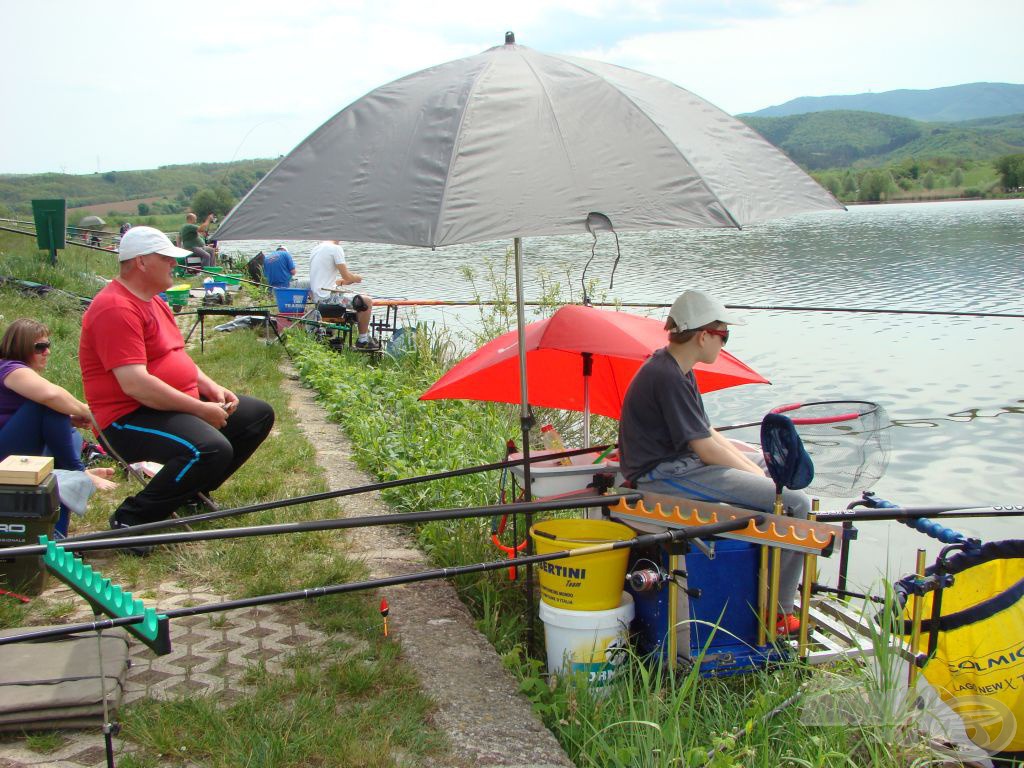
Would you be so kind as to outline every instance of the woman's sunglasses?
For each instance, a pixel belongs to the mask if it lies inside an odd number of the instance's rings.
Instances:
[[[45,342],[36,342],[34,345],[34,349],[36,353],[41,353],[50,349],[51,347],[51,342],[47,341]]]

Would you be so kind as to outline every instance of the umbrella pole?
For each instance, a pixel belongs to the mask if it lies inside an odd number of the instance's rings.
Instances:
[[[522,450],[524,462],[524,495],[527,502],[532,500],[530,457],[530,435],[533,419],[529,403],[528,394],[525,329],[525,310],[523,288],[522,244],[520,237],[515,237],[514,242],[514,257],[519,364],[520,370],[520,418],[522,434]],[[535,645],[534,593],[533,584],[533,561],[527,563],[526,572],[527,631],[527,653],[532,653]],[[527,545],[526,556],[534,555],[533,543],[529,533],[533,523],[533,516],[529,511],[526,515]]]
[[[583,448],[589,448],[591,442],[590,429],[590,393],[589,389],[590,377],[592,376],[593,362],[592,353],[582,352],[583,372],[583,402],[584,406],[583,415]]]

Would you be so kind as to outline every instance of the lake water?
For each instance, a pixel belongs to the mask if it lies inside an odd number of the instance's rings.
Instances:
[[[721,425],[757,420],[770,408],[784,403],[839,399],[876,400],[889,412],[892,450],[888,471],[872,490],[902,505],[953,505],[1024,504],[1024,345],[1024,319],[766,310],[749,310],[746,326],[735,328],[728,349],[774,382],[769,386],[746,386],[709,394],[705,400],[714,423]],[[695,230],[620,234],[621,257],[611,290],[607,288],[616,249],[611,234],[602,234],[587,277],[600,278],[595,301],[669,303],[685,288],[705,289],[728,304],[749,305],[1024,313],[1024,200],[852,207],[849,211],[798,216],[741,231]],[[430,250],[346,243],[350,267],[366,277],[362,289],[375,296],[460,300],[491,296],[483,264],[503,264],[507,241]],[[557,285],[565,301],[579,299],[581,272],[592,250],[590,236],[524,239],[525,294],[528,300]],[[923,546],[933,558],[941,546],[897,523],[863,523],[850,575],[863,587],[874,583],[881,573],[902,574],[912,569],[915,549]],[[948,522],[951,528],[988,540],[1021,536],[1023,518]],[[409,319],[442,321],[455,330],[473,328],[477,309],[418,308]],[[277,243],[222,243],[223,253],[250,256]],[[312,242],[287,243],[304,274]],[[857,493],[843,499],[823,498],[822,509],[843,508]],[[477,290],[461,271],[465,265],[477,270]],[[826,573],[835,570],[836,557],[822,564]],[[645,312],[662,318],[664,308]]]

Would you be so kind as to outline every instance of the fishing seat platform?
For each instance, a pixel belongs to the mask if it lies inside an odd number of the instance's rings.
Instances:
[[[108,712],[117,709],[121,703],[129,667],[129,635],[120,628],[102,632],[100,652],[95,633],[89,632],[46,641],[17,643],[6,647],[0,655],[0,731],[22,731],[93,727],[104,723],[104,695]],[[24,632],[23,627],[0,631],[0,637]],[[99,657],[101,652],[103,666],[101,675]]]

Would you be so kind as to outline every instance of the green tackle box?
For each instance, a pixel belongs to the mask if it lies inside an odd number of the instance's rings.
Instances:
[[[3,548],[37,544],[39,535],[52,536],[55,522],[58,516],[59,502],[55,475],[49,474],[38,486],[0,484],[0,589],[28,595],[38,595],[43,589],[46,573],[41,556],[17,557],[3,557]]]

